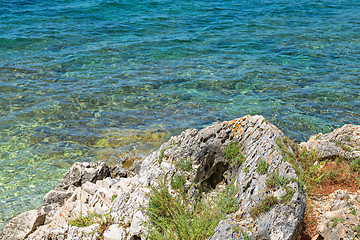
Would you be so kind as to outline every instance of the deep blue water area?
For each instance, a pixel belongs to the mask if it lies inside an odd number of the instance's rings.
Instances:
[[[36,208],[40,205],[43,196],[51,189],[74,162],[103,160],[109,163],[117,163],[128,157],[147,154],[171,136],[187,128],[201,128],[214,122],[228,120],[246,115],[262,114],[293,139],[301,142],[316,132],[328,132],[347,123],[360,124],[360,0],[242,0],[179,0],[175,1],[163,0],[53,0],[0,0],[0,230],[10,218],[23,211]]]

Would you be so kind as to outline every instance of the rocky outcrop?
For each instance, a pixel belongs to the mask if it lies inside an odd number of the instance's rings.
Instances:
[[[329,240],[344,239],[359,239],[360,235],[360,192],[354,193],[349,192],[345,190],[339,190],[325,197],[319,201],[316,210],[320,216],[320,220],[315,233],[314,240],[319,239]]]
[[[319,152],[323,158],[336,157],[341,156],[347,159],[352,159],[360,157],[360,125],[355,125],[347,124],[340,128],[334,130],[333,132],[325,134],[320,133],[311,137],[306,143],[301,143],[300,145],[309,149],[313,149]]]
[[[292,165],[284,160],[276,141],[285,137],[281,131],[260,116],[247,116],[232,121],[218,123],[201,130],[190,129],[172,138],[144,160],[134,169],[135,173],[126,173],[119,167],[110,169],[103,163],[78,163],[74,165],[56,187],[45,196],[43,205],[36,212],[36,217],[27,220],[30,224],[18,239],[96,239],[101,236],[105,239],[145,239],[147,217],[145,209],[149,201],[150,186],[158,187],[159,179],[166,178],[170,192],[176,194],[170,185],[171,180],[179,173],[185,178],[184,190],[190,197],[191,202],[199,196],[215,196],[220,187],[233,183],[237,190],[235,194],[236,208],[223,219],[215,229],[215,234],[209,239],[241,239],[248,235],[255,239],[296,239],[301,229],[305,206],[305,193],[299,188],[298,179]],[[69,220],[95,213],[96,212],[101,220],[87,227],[69,225]],[[21,229],[9,223],[0,238],[7,239]],[[275,177],[282,179],[282,185],[269,187],[268,180]],[[226,153],[231,146],[238,148],[237,158],[229,157]],[[190,163],[188,171],[181,170],[179,166],[185,162]],[[119,173],[109,172],[118,169]]]

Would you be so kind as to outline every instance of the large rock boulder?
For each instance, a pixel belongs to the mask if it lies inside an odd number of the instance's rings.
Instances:
[[[101,177],[97,177],[89,170],[80,171],[77,164],[65,175],[66,181],[62,180],[57,187],[45,197],[44,204],[39,210],[37,214],[45,219],[42,225],[25,236],[28,239],[95,239],[101,237],[113,240],[117,235],[119,239],[145,239],[147,217],[146,210],[149,200],[150,186],[158,187],[159,180],[165,177],[170,191],[175,194],[170,183],[176,174],[181,173],[185,179],[184,190],[190,197],[190,201],[194,201],[198,196],[216,196],[221,187],[233,183],[237,189],[235,194],[236,208],[229,212],[215,229],[215,234],[210,239],[241,239],[245,236],[250,236],[254,239],[295,239],[300,233],[305,207],[305,195],[299,186],[297,177],[291,164],[285,161],[276,142],[281,140],[284,136],[281,131],[260,116],[247,116],[232,121],[216,123],[202,130],[188,129],[179,135],[172,138],[149,156],[143,160],[136,174],[127,174],[128,177],[108,178],[104,179],[108,174],[104,165],[88,168],[97,169]],[[69,225],[69,219],[76,217],[81,217],[95,212],[101,216],[103,221],[95,223],[87,227]],[[268,180],[275,177],[281,179],[282,185],[269,187]],[[190,163],[189,171],[181,171],[179,165],[185,162]],[[105,221],[107,225],[105,232],[93,230],[100,229]],[[232,147],[236,148],[235,154],[230,152]]]
[[[300,144],[300,146],[319,151],[319,152],[323,158],[336,157],[341,156],[347,159],[351,159],[355,158],[360,157],[360,125],[347,124],[340,128],[336,129],[330,133],[324,134],[320,133],[316,135],[310,137],[308,141]]]

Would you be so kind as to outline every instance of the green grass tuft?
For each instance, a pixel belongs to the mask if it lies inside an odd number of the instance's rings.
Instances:
[[[260,174],[266,174],[269,166],[266,162],[260,159],[258,163],[257,170]]]
[[[345,151],[350,152],[351,150],[351,148],[345,144],[338,142],[336,142],[336,145],[341,148]]]
[[[280,176],[279,175],[278,171],[277,173],[272,173],[267,179],[266,184],[269,189],[276,190],[281,187],[283,187],[287,185],[288,183],[289,182],[287,178]]]
[[[239,146],[239,141],[232,141],[224,149],[225,157],[228,161],[229,162],[231,167],[236,166],[240,166],[246,159],[242,153],[241,155],[241,150]]]
[[[345,220],[341,218],[335,217],[333,218],[330,219],[330,220],[333,224],[332,223],[332,227],[336,227],[338,224],[339,223],[343,223]]]
[[[117,194],[113,194],[111,198],[111,204],[113,202],[118,195]]]
[[[172,196],[169,192],[164,179],[159,181],[159,189],[152,187],[149,195],[150,199],[149,204],[146,210],[150,220],[147,226],[148,228],[148,233],[146,237],[149,239],[163,240],[172,239],[176,240],[185,239],[194,240],[207,239],[214,234],[214,229],[223,217],[222,213],[202,200],[197,200],[194,207],[190,208],[188,201],[180,195]]]
[[[184,188],[185,180],[184,175],[183,177],[180,173],[176,173],[172,179],[171,180],[170,184],[173,189],[175,189],[179,190],[183,192]]]
[[[234,196],[238,193],[239,189],[234,184],[234,182],[231,182],[226,188],[224,192],[220,195],[218,203],[218,205],[221,211],[228,214],[231,213],[236,212],[238,209],[238,202],[236,197]]]
[[[168,149],[162,149],[160,152],[159,159],[158,157],[158,162],[160,165],[164,157],[164,152]]]
[[[87,214],[88,215],[83,215],[81,211],[79,216],[73,215],[68,219],[67,218],[68,225],[79,227],[86,227],[98,222],[101,218],[101,215],[95,212],[90,213],[89,211]]]
[[[100,225],[96,232],[98,233],[97,240],[101,240],[105,238],[104,237],[103,235],[106,230],[114,223],[114,220],[111,214],[105,214],[103,218],[99,221],[99,225]]]
[[[358,224],[353,230],[355,233],[355,237],[360,238],[360,224]]]
[[[294,194],[294,192],[292,188],[288,187],[286,187],[286,192],[285,194],[281,196],[281,203],[286,205],[286,204],[290,203],[289,202],[292,198]]]
[[[241,229],[240,226],[236,225],[232,225],[232,230],[236,233],[240,233]]]
[[[350,166],[353,171],[360,173],[360,157],[354,160],[353,161],[351,164],[351,166]]]
[[[356,211],[355,206],[354,208],[353,206],[349,208],[350,212],[350,214],[355,215],[356,215]]]
[[[254,219],[259,216],[263,213],[269,212],[271,209],[273,207],[279,203],[278,199],[276,197],[267,195],[269,196],[265,196],[265,198],[259,204],[255,206],[250,210],[250,214]]]
[[[313,164],[316,162],[320,162],[321,160],[320,154],[314,150],[308,151],[306,148],[300,149],[298,145],[292,142],[287,138],[283,139],[285,143],[289,146],[289,148],[284,145],[281,138],[277,138],[276,142],[280,149],[283,157],[285,161],[289,162],[293,167],[298,177],[298,182],[300,187],[304,192],[306,188],[309,193],[314,189],[320,184],[327,178],[328,174],[320,172],[319,169],[320,164]],[[293,151],[289,150],[292,149]]]
[[[183,171],[190,172],[192,169],[192,160],[189,159],[185,160],[181,159],[176,162],[176,167]]]

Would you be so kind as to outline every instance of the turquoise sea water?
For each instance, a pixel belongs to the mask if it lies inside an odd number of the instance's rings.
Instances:
[[[346,123],[360,124],[360,2],[356,0],[343,1],[339,0],[298,1],[292,0],[224,0],[220,1],[198,0],[116,0],[58,0],[54,1],[36,0],[0,0],[0,230],[11,217],[23,211],[38,207],[44,194],[54,187],[59,179],[74,162],[104,160],[112,164],[132,155],[145,155],[171,136],[187,128],[201,128],[214,122],[228,120],[248,114],[261,114],[268,118],[292,138],[300,141],[317,132],[327,132]]]

